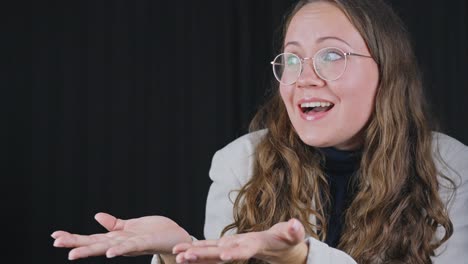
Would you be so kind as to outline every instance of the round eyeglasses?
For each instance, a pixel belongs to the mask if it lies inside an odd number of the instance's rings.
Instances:
[[[312,58],[301,58],[297,55],[293,53],[284,53],[277,55],[271,63],[275,77],[282,85],[289,85],[293,84],[297,81],[303,70],[305,61],[308,60],[312,60],[315,73],[322,79],[326,81],[332,81],[336,80],[342,76],[346,69],[348,56],[356,56],[370,58],[373,57],[365,55],[349,52],[345,52],[338,48],[332,47],[328,47],[319,50]]]

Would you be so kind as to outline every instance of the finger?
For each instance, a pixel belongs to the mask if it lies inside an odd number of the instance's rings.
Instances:
[[[149,245],[151,244],[149,240],[150,240],[150,236],[149,235],[147,236],[143,236],[133,237],[124,241],[113,247],[108,249],[105,255],[109,258],[122,255],[129,255],[133,256],[140,255],[144,254],[150,250]]]
[[[201,240],[197,241],[193,241],[192,243],[182,243],[178,244],[173,247],[172,253],[175,254],[185,251],[190,248],[193,247],[200,247],[217,246],[218,240]]]
[[[196,263],[198,259],[197,256],[196,256],[192,254],[187,254],[184,252],[182,253],[177,254],[176,259],[176,263],[188,263],[188,262],[192,263]]]
[[[294,218],[293,218],[288,221],[288,230],[287,230],[290,243],[295,244],[299,243],[303,241],[305,236],[305,231],[304,227],[300,221]]]
[[[177,255],[176,259],[177,263],[182,263],[186,262],[191,263],[222,263],[234,260],[247,260],[251,258],[255,255],[256,251],[254,248],[250,247],[223,248],[215,247],[207,248],[206,247],[202,248],[193,248],[186,252]]]
[[[182,263],[199,264],[221,264],[226,263],[225,261],[215,260],[212,261],[208,260],[197,261],[195,260],[196,261],[191,261],[179,262]],[[178,261],[177,263],[179,263]]]
[[[220,254],[220,259],[224,261],[239,260],[247,260],[253,257],[257,251],[255,246],[240,246],[236,247],[224,248]]]
[[[57,239],[59,237],[66,235],[70,235],[70,233],[65,231],[59,230],[55,231],[51,234],[51,236],[52,238]]]
[[[56,247],[77,247],[86,246],[94,243],[101,242],[108,240],[110,240],[110,238],[104,234],[82,235],[75,234],[71,234],[67,232],[60,233],[55,240],[53,245]]]
[[[192,247],[184,252],[180,253],[176,256],[176,261],[178,261],[178,263],[188,262],[207,261],[222,261],[220,258],[220,254],[222,250],[221,248],[217,247]]]
[[[200,240],[198,241],[193,241],[192,244],[193,246],[200,247],[213,246],[217,246],[219,241],[220,240]]]
[[[120,241],[112,240],[111,241],[107,241],[103,243],[97,243],[86,246],[80,247],[75,248],[70,251],[68,256],[69,260],[72,260],[94,256],[100,256],[105,254],[107,250],[113,246],[115,246]]]
[[[176,263],[180,263],[201,264],[220,264],[225,263],[227,262],[218,259],[214,260],[200,260],[196,258],[192,259],[186,259],[182,257],[181,256],[178,260],[176,256]]]
[[[174,254],[177,254],[181,252],[185,251],[193,246],[191,243],[180,243],[176,245],[175,245],[172,250],[173,255]]]
[[[174,254],[176,254],[185,251],[190,248],[193,247],[199,247],[218,246],[218,241],[220,240],[196,240],[198,241],[194,241],[191,243],[180,243],[174,246],[172,252]]]
[[[122,230],[125,225],[125,220],[119,219],[110,214],[104,213],[100,212],[102,213],[97,213],[95,216],[95,220],[105,228],[109,231]]]
[[[227,262],[221,261],[206,261],[206,260],[201,262],[195,261],[196,262],[190,261],[184,263],[197,264],[222,264]]]
[[[223,237],[218,241],[217,246],[221,247],[225,247],[227,248],[231,247],[235,247],[239,246],[240,242],[245,235],[241,235],[239,236],[231,236]]]

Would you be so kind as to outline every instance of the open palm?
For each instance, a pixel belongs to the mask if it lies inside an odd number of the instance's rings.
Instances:
[[[188,242],[192,241],[190,235],[182,228],[170,219],[162,216],[148,216],[126,220],[120,219],[106,213],[98,213],[95,217],[96,221],[110,232],[88,235],[73,234],[65,231],[56,231],[51,235],[55,239],[54,244],[55,247],[73,248],[69,253],[69,260],[94,256],[105,255],[110,258],[111,257],[124,255],[131,256],[150,254],[166,254],[171,253],[173,246],[179,243]]]
[[[174,252],[178,254],[176,258],[177,263],[217,263],[235,260],[247,260],[251,258],[257,258],[272,263],[303,263],[307,257],[308,247],[304,242],[305,236],[305,231],[303,225],[296,219],[292,219],[287,222],[278,223],[267,230],[259,232],[253,232],[224,236],[216,240],[205,240],[195,241],[191,243],[183,243],[179,244],[174,247]]]

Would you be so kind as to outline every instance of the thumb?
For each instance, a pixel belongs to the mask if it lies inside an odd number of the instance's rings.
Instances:
[[[119,219],[109,214],[100,212],[95,215],[95,220],[106,229],[109,231],[114,231],[123,229],[125,222],[125,220]]]
[[[297,244],[303,241],[305,237],[305,229],[301,222],[298,220],[294,218],[293,218],[288,221],[287,229],[288,237],[290,241],[291,244]]]

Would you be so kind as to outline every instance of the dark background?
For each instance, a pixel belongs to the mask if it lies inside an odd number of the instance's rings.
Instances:
[[[57,228],[85,234],[104,231],[93,219],[95,212],[104,211],[126,218],[157,214],[169,216],[195,236],[202,238],[205,199],[209,184],[208,172],[212,156],[215,151],[246,132],[248,123],[270,87],[272,76],[269,62],[276,53],[274,45],[283,14],[293,1],[278,0],[136,1],[57,1],[16,2],[2,8],[1,97],[2,122],[0,148],[2,164],[2,240],[8,244],[2,258],[12,256],[15,263],[67,263],[68,250],[53,248],[50,234]],[[426,90],[434,115],[439,119],[443,131],[468,145],[468,128],[465,108],[468,101],[468,8],[466,0],[442,1],[434,0],[390,1],[404,20],[412,34],[419,62],[423,70]],[[107,260],[102,257],[88,258],[74,263],[149,263],[150,256]]]

